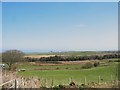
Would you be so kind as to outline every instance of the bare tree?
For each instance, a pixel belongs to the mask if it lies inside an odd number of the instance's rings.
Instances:
[[[18,50],[8,50],[2,53],[2,62],[6,63],[9,67],[9,70],[11,70],[13,65],[18,62],[24,61],[24,57],[23,59],[24,53]]]

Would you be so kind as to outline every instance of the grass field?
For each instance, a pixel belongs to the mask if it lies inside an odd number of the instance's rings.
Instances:
[[[100,76],[101,81],[99,82],[107,82],[112,81],[116,79],[117,79],[116,72],[117,74],[117,67],[118,63],[112,62],[110,62],[108,66],[102,66],[96,67],[89,69],[80,69],[81,65],[78,64],[74,65],[75,64],[71,65],[61,65],[49,66],[51,65],[46,66],[42,66],[26,65],[18,66],[19,69],[26,69],[26,71],[22,72],[18,72],[18,75],[26,76],[29,77],[27,76],[32,76],[40,78],[42,84],[45,84],[43,83],[47,82],[47,85],[50,86],[52,82],[55,85],[60,85],[60,84],[64,85],[62,84],[68,85],[71,79],[78,84],[85,83],[85,82],[87,83],[94,82],[98,82]],[[51,69],[56,69],[54,70],[34,70],[35,68],[44,69],[48,68]],[[85,80],[86,78],[86,82]]]
[[[80,56],[90,55],[94,55],[98,54],[96,55],[108,54],[108,52],[104,52],[92,51],[82,51],[84,52],[76,51],[69,51],[67,52],[55,52],[41,53],[29,53],[26,55],[31,55],[29,56],[34,55],[67,55],[74,56],[79,55]]]

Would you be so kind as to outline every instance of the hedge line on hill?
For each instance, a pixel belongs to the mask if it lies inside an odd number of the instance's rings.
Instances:
[[[89,60],[96,60],[109,59],[116,58],[120,58],[120,54],[119,56],[117,53],[113,54],[102,55],[98,55],[84,56],[57,56],[57,55],[53,57],[48,57],[34,58],[26,57],[25,59],[29,62],[34,62],[38,61],[42,62],[53,61],[76,61]]]

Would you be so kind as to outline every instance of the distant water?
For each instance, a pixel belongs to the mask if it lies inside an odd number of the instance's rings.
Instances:
[[[30,54],[35,53],[33,54],[37,53],[35,54],[40,53],[44,53],[57,52],[84,52],[85,51],[85,52],[90,50],[40,50],[39,49],[35,50],[24,50],[16,49],[17,50],[19,50],[27,54]],[[119,51],[117,50],[92,50],[90,51],[94,51],[92,52],[98,52],[111,51]],[[5,49],[0,49],[0,53],[4,52],[5,51],[7,50]],[[15,49],[6,49],[9,50],[15,50]]]

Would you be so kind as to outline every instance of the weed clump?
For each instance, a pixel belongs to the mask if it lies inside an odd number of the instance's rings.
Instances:
[[[88,69],[93,67],[94,65],[90,62],[85,63],[81,68],[84,69]]]

